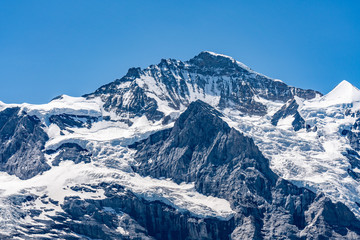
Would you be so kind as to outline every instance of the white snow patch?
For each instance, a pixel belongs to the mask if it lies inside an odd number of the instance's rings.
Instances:
[[[360,90],[344,79],[343,81],[336,86],[333,90],[321,98],[319,102],[315,99],[314,101],[309,101],[310,103],[317,104],[322,107],[338,105],[345,104],[352,104],[360,102]]]

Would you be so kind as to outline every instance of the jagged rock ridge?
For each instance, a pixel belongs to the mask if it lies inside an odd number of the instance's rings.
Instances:
[[[296,100],[297,99],[292,99],[287,102],[283,107],[274,114],[271,120],[271,123],[276,127],[280,119],[284,119],[291,116],[295,119],[292,121],[292,125],[295,131],[297,131],[305,127],[305,120],[303,119],[298,111],[299,105]]]
[[[11,158],[3,158],[2,170],[28,180],[22,181],[15,177],[1,174],[0,201],[0,239],[11,239],[15,236],[26,239],[48,238],[79,239],[89,238],[112,239],[225,239],[229,238],[238,239],[358,239],[358,221],[345,205],[335,202],[340,199],[356,213],[360,205],[356,188],[360,179],[359,134],[359,113],[357,105],[359,89],[344,81],[329,95],[322,97],[315,91],[295,88],[257,73],[228,56],[205,52],[186,62],[169,59],[145,69],[131,68],[126,76],[100,88],[94,93],[78,98],[63,95],[44,105],[16,104],[0,104],[4,136],[3,147],[12,141]],[[268,167],[270,158],[273,170],[300,186],[327,191],[325,196],[303,188],[299,188],[275,175]],[[215,199],[227,207],[223,212],[210,204]],[[312,179],[329,181],[327,186],[322,183],[307,185]],[[137,150],[135,165],[132,150],[128,148],[128,143]],[[199,99],[216,107],[220,112],[202,102],[191,103]],[[4,234],[11,224],[15,230],[9,235]],[[339,147],[328,154],[329,146]],[[223,119],[240,131],[230,128]],[[196,202],[206,197],[206,202]],[[39,153],[40,158],[31,158]],[[215,197],[209,202],[208,196]],[[138,139],[146,139],[134,144]]]
[[[145,176],[170,178],[178,182],[195,182],[195,187],[200,193],[228,199],[236,213],[235,228],[232,234],[233,239],[322,239],[345,239],[350,235],[360,234],[360,223],[349,209],[341,203],[333,203],[321,194],[317,196],[312,192],[306,189],[297,187],[287,181],[280,178],[270,170],[268,160],[264,157],[251,139],[246,137],[234,129],[230,127],[220,118],[222,114],[203,102],[197,101],[190,104],[189,108],[180,116],[172,129],[155,133],[145,140],[130,146],[137,149],[136,159],[140,164],[135,166],[136,171]]]
[[[42,124],[39,119],[34,116],[31,116],[22,111],[17,107],[13,108],[8,108],[0,112],[0,170],[17,176],[22,179],[27,179],[51,168],[46,162],[43,152],[44,146],[48,138],[42,127]]]
[[[124,119],[145,115],[150,120],[160,120],[166,113],[166,108],[175,110],[184,109],[194,100],[199,99],[219,108],[232,108],[240,111],[245,114],[254,115],[265,115],[268,109],[260,100],[261,98],[272,101],[280,101],[285,102],[297,96],[306,99],[310,99],[322,94],[315,91],[291,87],[280,81],[274,80],[263,75],[256,73],[246,66],[230,57],[209,52],[203,52],[188,61],[184,62],[172,59],[162,59],[158,65],[152,65],[145,69],[131,68],[124,77],[101,87],[93,93],[84,96],[88,98],[100,97],[104,102],[104,108],[108,111],[114,111]]]

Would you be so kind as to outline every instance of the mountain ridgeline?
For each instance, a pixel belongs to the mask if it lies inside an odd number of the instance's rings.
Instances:
[[[258,73],[243,64],[228,56],[205,51],[187,61],[168,59],[144,69],[130,68],[125,76],[79,98],[62,95],[43,105],[19,104],[0,104],[0,209],[0,239],[64,239],[68,240],[99,239],[147,239],[172,240],[249,239],[253,240],[288,239],[294,240],[317,239],[360,239],[360,188],[360,90],[345,81],[325,96],[316,91],[292,87]]]
[[[177,182],[194,182],[196,190],[204,194],[227,199],[236,212],[235,219],[235,228],[231,235],[231,239],[320,239],[339,238],[360,232],[360,223],[347,207],[340,203],[335,204],[321,194],[317,195],[304,188],[299,188],[287,181],[278,177],[269,167],[269,163],[256,146],[252,140],[230,127],[219,117],[223,115],[204,102],[199,100],[190,104],[188,108],[176,121],[174,127],[154,134],[144,141],[135,144],[129,147],[137,149],[135,158],[139,164],[135,167],[136,171],[145,176],[170,178]]]
[[[184,62],[172,59],[163,60],[157,65],[152,65],[145,69],[131,68],[124,77],[101,87],[93,93],[84,96],[88,98],[100,97],[104,103],[104,108],[109,111],[114,111],[120,116],[125,119],[141,116],[145,114],[148,119],[157,121],[165,116],[160,104],[175,110],[184,109],[193,101],[199,99],[209,103],[221,109],[228,108],[233,108],[244,114],[263,116],[267,113],[267,108],[260,99],[285,102],[297,96],[307,100],[322,94],[313,90],[306,90],[289,86],[278,80],[274,80],[255,72],[246,66],[230,57],[209,52],[202,52],[188,61]]]

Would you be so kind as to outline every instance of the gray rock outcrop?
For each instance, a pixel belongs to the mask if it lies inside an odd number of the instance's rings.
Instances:
[[[54,150],[47,150],[46,153],[50,155],[52,154],[56,154],[52,163],[53,166],[58,166],[61,161],[68,160],[72,161],[76,164],[81,162],[88,163],[91,161],[91,156],[92,154],[86,149],[75,143],[64,143],[56,149]]]
[[[135,144],[129,147],[137,149],[136,159],[139,164],[133,167],[136,171],[145,176],[170,178],[177,182],[194,182],[196,190],[204,194],[227,199],[237,213],[235,217],[235,228],[232,234],[233,239],[348,239],[347,235],[360,236],[360,223],[349,209],[341,203],[333,203],[327,198],[322,195],[318,195],[307,189],[297,187],[289,182],[278,177],[269,167],[268,161],[261,153],[252,140],[230,127],[220,118],[221,114],[210,106],[200,101],[196,101],[180,116],[172,129],[157,132],[144,141]]]
[[[46,162],[43,151],[45,143],[49,138],[42,128],[42,125],[39,119],[35,116],[31,116],[20,110],[17,106],[16,108],[7,108],[0,112],[0,171],[4,171],[10,174],[14,174],[21,179],[27,179],[49,169],[50,167]]]
[[[183,106],[187,107],[191,103],[192,99],[202,99],[206,97],[211,98],[216,97],[220,99],[215,107],[224,108],[231,108],[239,111],[244,114],[253,115],[265,115],[267,112],[267,107],[256,99],[261,98],[272,101],[280,101],[285,102],[297,96],[306,99],[314,98],[320,92],[291,87],[280,81],[276,81],[263,75],[257,73],[233,59],[229,57],[208,52],[203,52],[188,61],[184,62],[172,59],[162,59],[158,65],[152,65],[145,69],[135,68],[131,68],[124,77],[101,87],[91,94],[83,95],[87,98],[100,97],[104,103],[104,109],[108,111],[115,111],[118,115],[124,119],[145,115],[150,120],[159,120],[165,117],[163,113],[159,110],[158,101],[160,101],[168,107],[178,110]]]
[[[49,122],[57,125],[62,130],[64,130],[68,128],[75,127],[81,128],[82,127],[91,128],[92,124],[98,120],[98,118],[84,115],[76,115],[68,114],[62,113],[64,114],[52,115],[49,118]]]
[[[292,125],[295,131],[297,131],[303,128],[305,128],[305,121],[301,116],[298,110],[299,106],[296,100],[292,99],[293,100],[290,100],[279,109],[273,116],[271,120],[271,123],[276,127],[280,119],[283,119],[287,117],[292,116],[294,117],[294,120],[292,121]]]

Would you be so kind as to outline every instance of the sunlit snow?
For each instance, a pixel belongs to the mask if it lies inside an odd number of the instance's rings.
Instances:
[[[149,201],[160,200],[180,210],[187,210],[196,216],[208,216],[227,219],[233,215],[229,202],[223,199],[205,196],[196,192],[192,184],[177,184],[168,179],[155,179],[148,177],[142,177],[131,170],[133,151],[128,149],[127,145],[145,138],[155,131],[171,127],[173,123],[166,125],[150,121],[144,116],[131,119],[133,123],[130,127],[121,121],[106,121],[101,118],[107,115],[116,120],[116,113],[103,111],[103,103],[98,97],[90,100],[81,97],[77,98],[64,95],[46,104],[41,105],[21,104],[4,104],[0,102],[0,108],[19,106],[27,113],[38,116],[44,122],[44,128],[50,138],[46,145],[46,149],[55,149],[63,143],[74,142],[91,151],[93,155],[92,162],[88,164],[65,161],[45,172],[28,180],[22,180],[4,173],[0,173],[1,190],[0,207],[7,216],[0,216],[0,221],[8,223],[16,220],[16,214],[7,203],[6,197],[14,194],[27,192],[39,195],[46,194],[53,199],[62,202],[65,196],[77,195],[83,198],[104,199],[103,191],[97,190],[93,193],[72,191],[70,187],[75,185],[100,183],[101,181],[118,183]],[[281,119],[276,127],[271,124],[271,117],[284,103],[274,102],[259,98],[255,100],[267,106],[268,114],[262,117],[244,115],[230,108],[220,110],[226,115],[222,118],[230,125],[252,138],[266,157],[270,159],[271,167],[276,173],[298,185],[307,187],[315,191],[320,190],[336,201],[343,201],[360,217],[355,201],[360,202],[360,185],[346,173],[350,166],[349,162],[341,153],[350,147],[347,138],[340,135],[340,130],[353,125],[356,118],[345,115],[347,109],[354,111],[360,110],[360,91],[349,83],[343,80],[335,89],[325,96],[306,101],[300,98],[296,98],[301,115],[310,126],[317,126],[317,132],[302,130],[295,132],[291,125],[293,117]],[[138,85],[144,87],[147,95],[157,101],[159,110],[175,119],[187,107],[181,106],[179,110],[173,110],[164,99],[167,93],[166,88],[150,77],[144,76],[136,80]],[[58,126],[47,121],[49,116],[63,113],[99,117],[99,121],[92,124],[91,128],[70,128],[61,132]],[[228,78],[209,79],[204,91],[188,83],[189,95],[189,102],[200,99],[214,106],[218,105],[220,99],[218,90],[211,87],[212,83],[219,80],[229,82]],[[46,207],[40,201],[34,208]],[[61,211],[60,207],[52,206],[55,211]],[[122,82],[124,89],[129,86]],[[47,155],[49,164],[51,157]],[[175,77],[179,73],[173,73]]]

